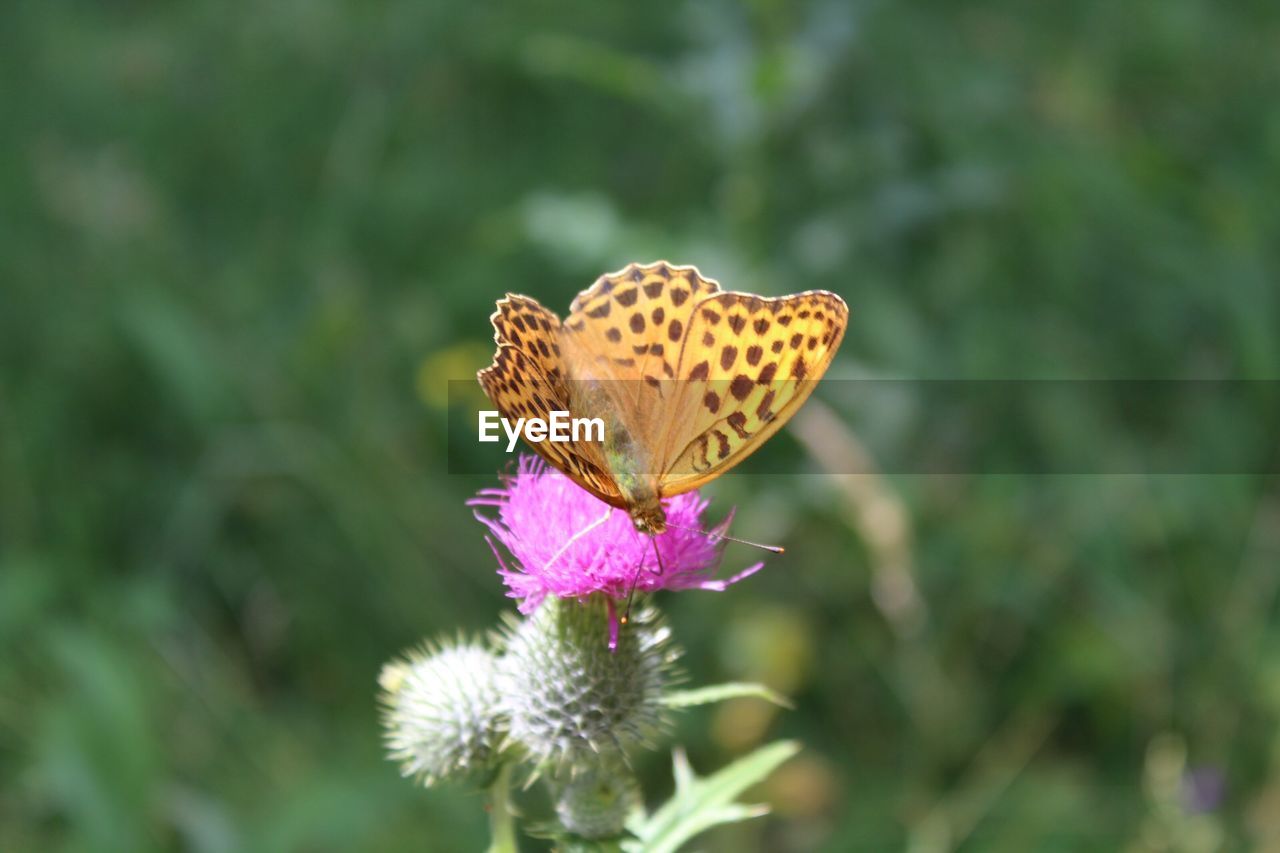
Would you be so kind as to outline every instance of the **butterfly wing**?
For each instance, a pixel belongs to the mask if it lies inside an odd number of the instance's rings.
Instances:
[[[723,291],[692,268],[661,263],[633,265],[603,277],[576,298],[564,323],[534,300],[509,294],[492,317],[498,349],[492,365],[478,375],[483,388],[506,417],[547,417],[552,410],[567,410],[577,417],[599,417],[605,421],[605,444],[544,442],[531,445],[536,452],[589,491],[614,506],[631,508],[644,499],[671,496],[695,489],[744,460],[795,413],[826,370],[843,337],[847,322],[847,306],[838,295],[816,290],[776,299]]]
[[[532,298],[508,294],[491,317],[497,347],[492,364],[478,373],[477,377],[483,389],[505,418],[548,418],[551,411],[573,411],[561,361],[559,342],[560,320]],[[604,462],[599,447],[591,442],[552,442],[546,440],[528,445],[545,460],[598,498],[618,507],[626,505]]]
[[[693,312],[676,366],[676,398],[669,407],[670,428],[663,443],[659,494],[664,497],[690,491],[719,476],[750,455],[798,410],[825,372],[841,342],[847,325],[848,307],[838,295],[824,291],[812,291],[773,299],[729,291],[700,299]]]
[[[695,268],[659,262],[645,265],[632,264],[615,273],[604,275],[573,301],[560,338],[574,413],[605,419],[606,457],[616,477],[637,480],[635,489],[643,489],[638,480],[654,479],[659,469],[653,456],[667,428],[675,386],[676,363],[697,302],[720,291],[717,283],[703,278]]]

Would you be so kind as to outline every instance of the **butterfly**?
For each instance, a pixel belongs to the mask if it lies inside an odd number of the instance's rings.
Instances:
[[[601,418],[605,440],[530,443],[538,455],[602,501],[628,512],[637,531],[657,535],[668,527],[661,499],[697,489],[744,460],[796,413],[827,369],[842,340],[847,325],[848,307],[838,294],[819,290],[774,298],[724,290],[693,267],[661,262],[631,265],[602,277],[575,298],[564,321],[530,297],[507,293],[491,316],[497,347],[492,364],[478,373],[480,385],[505,418],[547,418],[552,411],[568,411],[573,417]]]

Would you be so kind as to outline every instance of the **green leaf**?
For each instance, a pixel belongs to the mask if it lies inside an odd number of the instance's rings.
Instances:
[[[673,753],[676,790],[671,799],[647,818],[639,812],[627,826],[639,841],[624,843],[625,849],[634,853],[674,853],[685,843],[707,829],[760,816],[768,812],[768,805],[749,805],[733,802],[743,791],[762,780],[777,767],[799,751],[800,744],[793,741],[780,741],[760,748],[706,778],[697,778],[681,749]]]
[[[788,698],[766,686],[754,683],[741,683],[735,682],[694,689],[670,692],[663,697],[662,703],[671,708],[682,708],[714,703],[734,698],[751,697],[759,698],[784,708],[790,709],[794,707]]]

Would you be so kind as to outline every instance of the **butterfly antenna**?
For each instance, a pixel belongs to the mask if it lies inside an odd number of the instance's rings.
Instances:
[[[643,567],[643,561],[637,567],[628,595],[623,615],[620,619],[620,623],[624,625],[629,622],[630,614],[634,595],[640,572]],[[649,537],[653,548],[658,567],[658,575],[665,574],[665,568],[663,565],[660,550],[658,549],[655,536],[651,535]]]
[[[718,540],[722,539],[757,548],[776,554],[782,554],[786,550],[781,546],[764,544],[712,531],[706,531],[695,528],[684,527],[673,524],[668,521],[666,526],[689,532],[697,533]]]

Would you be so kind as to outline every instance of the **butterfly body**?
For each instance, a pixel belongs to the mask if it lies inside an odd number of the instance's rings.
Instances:
[[[618,446],[611,447],[606,439],[606,464],[620,495],[620,503],[630,514],[637,530],[648,533],[661,534],[666,528],[665,513],[661,504],[658,479],[633,470],[632,456]]]
[[[602,277],[575,299],[564,321],[529,297],[508,294],[492,316],[497,347],[493,363],[477,375],[482,387],[506,417],[545,417],[552,410],[567,410],[575,417],[599,417],[604,423],[604,442],[533,443],[536,452],[598,498],[629,513],[638,531],[660,535],[667,527],[661,499],[695,489],[744,460],[796,412],[825,371],[843,336],[848,310],[840,296],[821,290],[775,298],[725,291],[694,268],[659,262],[631,266]]]

